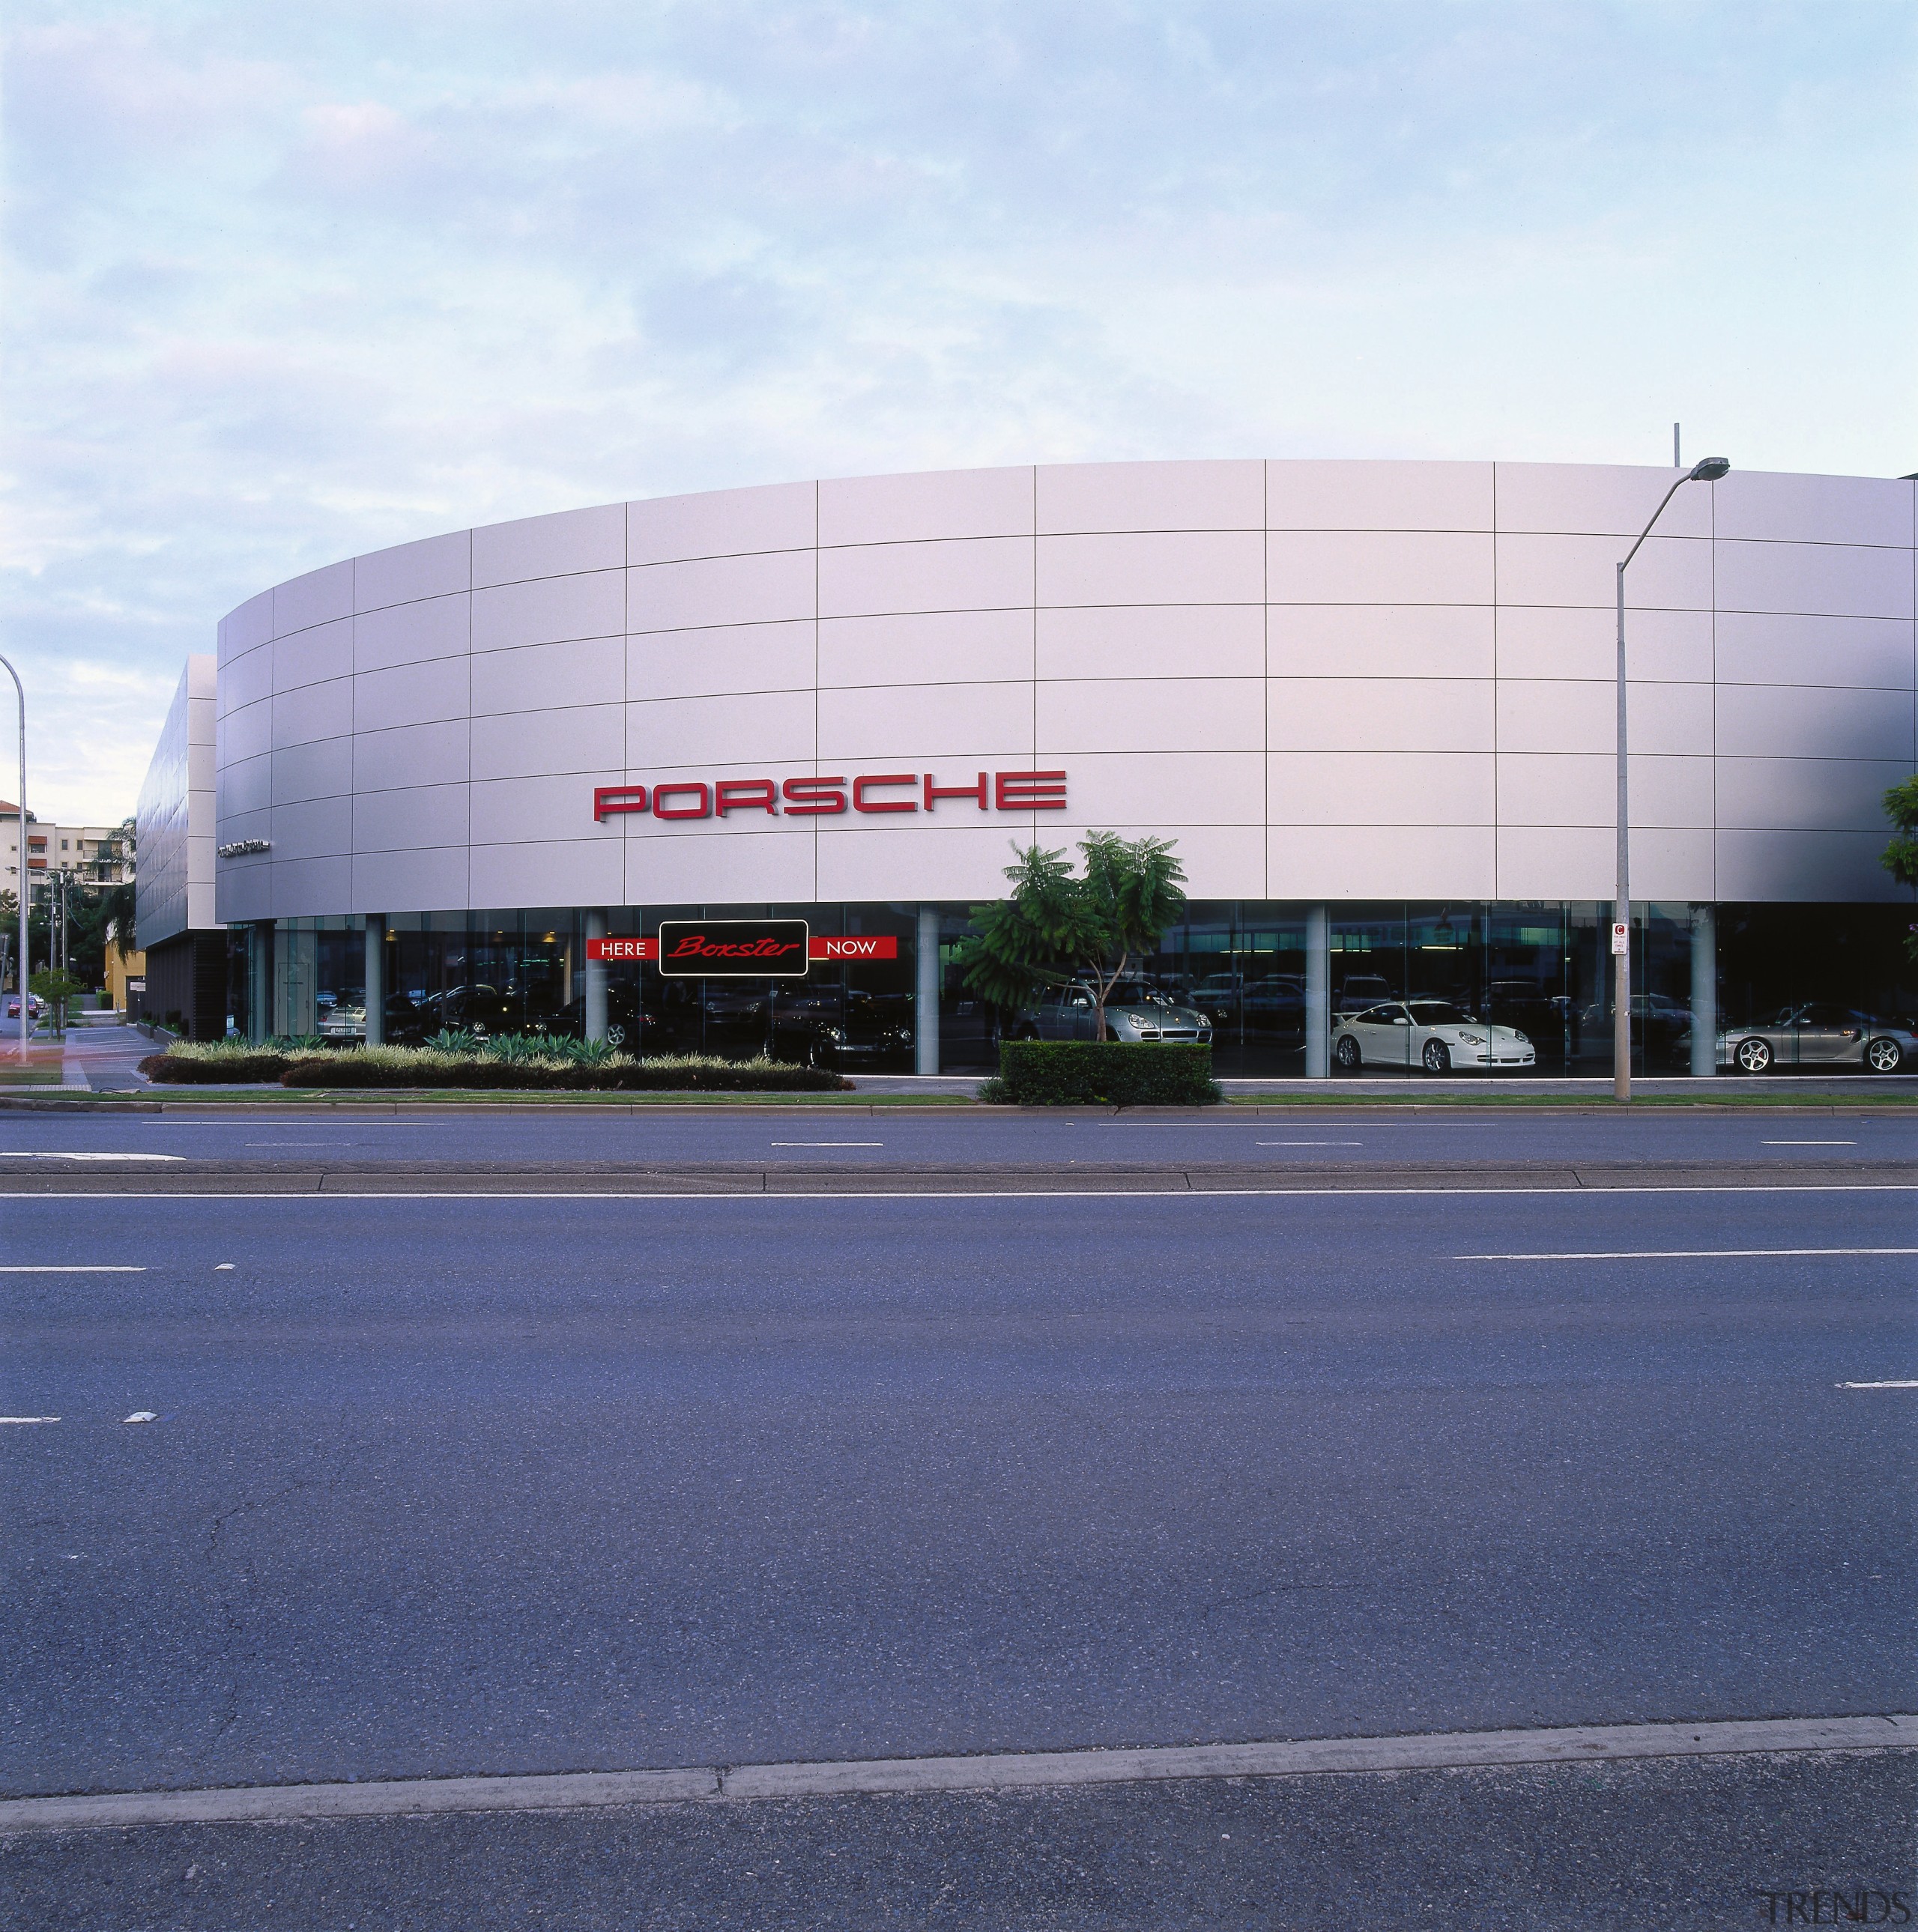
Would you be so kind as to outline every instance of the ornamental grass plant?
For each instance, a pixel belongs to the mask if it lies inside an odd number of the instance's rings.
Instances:
[[[852,1083],[832,1072],[762,1058],[743,1061],[695,1054],[635,1060],[602,1043],[523,1034],[481,1040],[471,1035],[442,1035],[423,1046],[328,1047],[317,1040],[263,1042],[180,1042],[140,1062],[141,1070],[158,1084],[256,1084],[273,1082],[296,1089],[670,1091],[836,1091],[849,1089]]]

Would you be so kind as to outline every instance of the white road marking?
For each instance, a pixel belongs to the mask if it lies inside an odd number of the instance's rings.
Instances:
[[[0,1274],[35,1274],[128,1273],[146,1271],[145,1267],[117,1264],[50,1264],[47,1265],[0,1265]]]
[[[816,1148],[847,1147],[852,1148],[882,1148],[884,1142],[875,1141],[774,1141],[770,1144],[775,1148]]]
[[[1658,1724],[1226,1744],[523,1775],[467,1777],[13,1798],[0,1802],[0,1833],[150,1825],[296,1820],[310,1818],[569,1809],[695,1801],[722,1802],[869,1793],[1057,1788],[1145,1781],[1736,1755],[1755,1753],[1875,1751],[1918,1746],[1918,1716],[1892,1715]]]
[[[1634,1251],[1603,1251],[1522,1253],[1460,1254],[1451,1258],[1460,1261],[1565,1261],[1605,1259],[1757,1258],[1814,1258],[1826,1256],[1907,1256],[1918,1255],[1918,1247],[1853,1247]]]
[[[0,1150],[0,1159],[40,1159],[86,1162],[172,1162],[184,1160],[185,1156],[170,1154],[139,1152],[17,1150]]]
[[[1019,1199],[1082,1200],[1107,1204],[1120,1199],[1215,1201],[1230,1198],[1523,1198],[1553,1196],[1596,1200],[1641,1196],[1787,1196],[1918,1192],[1918,1184],[1844,1183],[1778,1185],[1757,1182],[1734,1185],[1478,1187],[1251,1187],[1222,1189],[1001,1189],[932,1191],[914,1189],[667,1192],[534,1189],[511,1190],[149,1190],[122,1187],[110,1192],[45,1191],[12,1198],[40,1202],[125,1200],[194,1204],[211,1200],[323,1203],[337,1201],[509,1201],[749,1202]],[[1611,1258],[1610,1256],[1454,1256],[1458,1259]],[[1918,1249],[1856,1252],[1918,1252]]]
[[[0,1426],[14,1425],[29,1425],[58,1423],[61,1419],[59,1416],[27,1416],[14,1417],[0,1417]]]
[[[1825,1146],[1842,1147],[1854,1146],[1858,1144],[1855,1140],[1780,1139],[1766,1139],[1761,1144],[1777,1147],[1818,1147]]]
[[[1355,1147],[1363,1145],[1362,1142],[1342,1140],[1288,1140],[1285,1141],[1262,1141],[1254,1144],[1259,1147],[1278,1148],[1326,1146]]]
[[[1858,1390],[1880,1389],[1918,1389],[1918,1379],[1884,1381],[1843,1382],[1835,1385],[1841,1388]]]
[[[157,1413],[153,1412],[140,1411],[131,1413],[122,1418],[123,1424],[151,1424],[158,1419]]]

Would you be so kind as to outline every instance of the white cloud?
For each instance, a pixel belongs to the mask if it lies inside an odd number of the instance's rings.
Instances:
[[[242,597],[329,558],[464,524],[633,494],[872,469],[1088,456],[1352,453],[1640,460],[1661,451],[1673,417],[1748,465],[1893,473],[1918,467],[1910,372],[1913,14],[1898,3],[1811,9],[1742,4],[1147,5],[1139,0],[948,4],[447,4],[424,0],[315,9],[32,0],[18,11],[8,64],[11,647],[29,675],[62,812],[116,818],[128,808],[182,658]],[[110,690],[69,674],[82,664],[126,673]]]

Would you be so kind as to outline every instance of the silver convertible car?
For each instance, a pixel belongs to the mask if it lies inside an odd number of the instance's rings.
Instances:
[[[1140,980],[1121,980],[1114,985],[1106,998],[1105,1012],[1108,1039],[1130,1043],[1177,1041],[1210,1043],[1213,1023],[1205,1014],[1183,1005]],[[1097,1013],[1092,987],[1081,982],[1049,989],[1036,1007],[1022,1015],[1016,1036],[1030,1039],[1092,1040]]]
[[[1794,1066],[1859,1066],[1871,1072],[1889,1075],[1918,1054],[1918,1036],[1901,1024],[1831,1004],[1814,1002],[1785,1009],[1769,1021],[1718,1033],[1716,1062],[1751,1075]]]
[[[1436,1076],[1457,1067],[1532,1066],[1536,1060],[1534,1048],[1524,1034],[1511,1028],[1487,1024],[1448,1001],[1417,998],[1409,1002],[1388,1002],[1340,1017],[1333,1031],[1331,1055],[1340,1068],[1352,1071],[1370,1064],[1403,1068],[1415,1065]]]

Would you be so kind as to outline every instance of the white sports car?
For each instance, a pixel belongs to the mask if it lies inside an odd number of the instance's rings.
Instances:
[[[1370,1064],[1403,1068],[1418,1064],[1430,1074],[1444,1074],[1456,1067],[1530,1066],[1536,1062],[1534,1048],[1525,1034],[1513,1028],[1487,1024],[1448,1001],[1424,998],[1408,1002],[1387,1002],[1341,1018],[1333,1030],[1332,1055],[1339,1067],[1352,1071]]]

